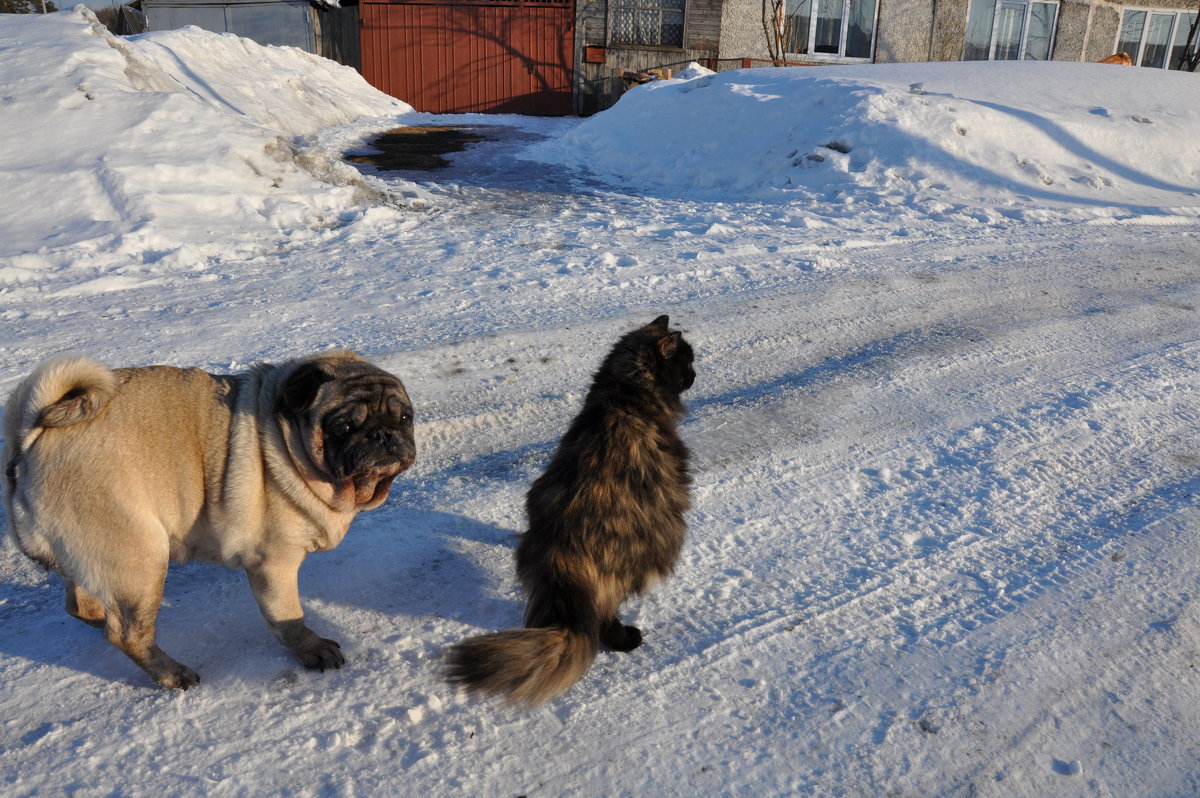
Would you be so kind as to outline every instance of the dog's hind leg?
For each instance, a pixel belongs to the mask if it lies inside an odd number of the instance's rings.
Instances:
[[[171,688],[188,689],[199,682],[199,676],[191,669],[174,660],[156,645],[154,624],[158,606],[150,607],[140,604],[118,602],[115,607],[110,607],[106,617],[105,626],[107,639],[125,653],[161,686]]]
[[[165,554],[158,563],[145,562],[131,563],[106,604],[105,627],[107,639],[127,655],[163,687],[187,689],[199,683],[199,676],[191,669],[174,660],[157,646],[155,625],[167,571],[167,559]]]
[[[105,610],[101,600],[81,588],[68,578],[64,577],[66,592],[66,609],[67,613],[91,626],[99,628],[105,628]]]

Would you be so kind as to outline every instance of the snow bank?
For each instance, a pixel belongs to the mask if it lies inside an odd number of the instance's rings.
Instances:
[[[152,270],[187,268],[215,257],[241,256],[309,242],[315,234],[353,218],[373,195],[357,171],[308,146],[303,136],[363,117],[396,116],[412,108],[371,88],[354,70],[293,48],[265,47],[247,39],[190,28],[122,39],[110,35],[83,5],[75,10],[51,15],[5,15],[0,18],[0,127],[6,131],[6,146],[0,153],[0,194],[13,212],[0,213],[0,284],[23,280],[48,269]]]
[[[915,203],[926,212],[938,213],[963,205],[989,213],[1027,213],[1031,207],[1110,215],[1115,211],[1195,214],[1200,207],[1200,151],[1179,145],[1200,131],[1200,81],[1190,74],[1089,64],[1016,62],[879,65],[740,70],[713,75],[691,69],[682,79],[654,82],[631,90],[613,108],[588,120],[561,140],[532,147],[526,157],[587,168],[612,181],[648,190],[720,199],[775,198],[796,202],[897,206]]]

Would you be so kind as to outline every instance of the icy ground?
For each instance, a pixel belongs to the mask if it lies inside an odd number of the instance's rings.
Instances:
[[[698,168],[633,189],[615,161],[598,176],[517,158],[525,141],[588,138],[597,157],[615,154],[602,128],[647,125],[640,101],[586,121],[392,115],[285,136],[294,152],[334,157],[395,122],[503,125],[504,137],[462,154],[448,172],[366,177],[357,199],[310,181],[278,158],[277,185],[234,176],[220,190],[258,198],[253,233],[223,257],[202,229],[205,205],[163,221],[158,189],[142,182],[143,216],[95,213],[100,200],[79,200],[96,225],[49,241],[50,214],[27,189],[25,250],[0,253],[0,392],[47,355],[82,350],[114,364],[174,363],[225,371],[335,345],[357,349],[403,377],[417,405],[419,458],[383,508],[360,517],[339,549],[309,558],[300,580],[310,624],[344,644],[348,665],[328,674],[304,671],[270,637],[241,574],[198,563],[171,569],[159,625],[162,648],[200,672],[202,684],[184,694],[158,690],[97,632],[64,615],[60,585],[6,545],[0,551],[0,782],[6,795],[449,795],[1188,796],[1200,794],[1200,511],[1200,334],[1200,204],[1194,104],[1174,111],[1151,70],[1127,70],[1107,98],[1112,128],[1085,141],[1120,141],[1093,162],[1101,188],[1058,178],[1085,167],[1025,138],[1049,185],[1016,162],[1010,177],[961,181],[950,166],[917,186],[910,162],[866,134],[875,117],[843,118],[865,170],[826,151],[813,187],[760,186],[749,200],[721,180],[753,171],[728,152],[702,170],[726,190],[700,189]],[[522,607],[510,560],[524,493],[579,405],[593,367],[620,332],[668,312],[697,348],[699,374],[683,434],[695,454],[694,511],[678,574],[626,609],[648,642],[630,655],[606,653],[562,699],[530,713],[456,695],[437,676],[443,647],[467,635],[518,624]],[[1080,80],[1078,108],[1045,109],[1033,88],[1020,107],[1059,126],[1106,124]],[[68,185],[98,157],[75,139],[39,169]],[[186,31],[173,43],[195,75],[223,44]],[[26,42],[96,38],[69,12],[53,32],[17,31]],[[0,69],[0,95],[27,114],[26,77]],[[193,248],[140,257],[135,233],[150,230],[162,253],[173,230]],[[1171,152],[1130,146],[1150,130],[1178,129]],[[1002,68],[976,86],[983,97],[1016,91]],[[109,88],[118,115],[142,96]],[[905,72],[893,100],[918,99]],[[173,126],[145,133],[168,150]],[[755,70],[741,84],[790,80]],[[56,105],[45,138],[71,117]],[[124,175],[140,179],[148,168],[129,157]],[[114,63],[94,98],[124,74]],[[1019,149],[1021,135],[1002,128],[996,137]],[[239,236],[232,212],[214,228]],[[184,148],[179,169],[204,163]],[[131,46],[173,44],[157,33]]]

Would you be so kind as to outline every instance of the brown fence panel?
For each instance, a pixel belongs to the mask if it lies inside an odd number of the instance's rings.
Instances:
[[[574,45],[574,11],[572,2],[367,2],[361,3],[363,75],[372,85],[414,106],[417,110],[438,113],[512,113],[538,115],[566,115],[572,112],[572,76]]]

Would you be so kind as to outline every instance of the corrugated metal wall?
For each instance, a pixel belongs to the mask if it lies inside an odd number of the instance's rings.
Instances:
[[[314,16],[317,54],[361,71],[359,7],[355,4],[351,4],[343,0],[341,7],[334,9],[324,6],[314,9]]]
[[[370,84],[414,106],[417,110],[439,113],[512,113],[538,115],[569,115],[572,111],[572,75],[574,48],[574,9],[571,0],[546,2],[376,2],[362,2],[362,72]]]
[[[294,46],[315,53],[315,46],[311,7],[307,0],[228,0],[208,3],[195,0],[144,0],[143,5],[149,31],[167,30],[192,25],[216,32],[231,32],[265,45]]]

